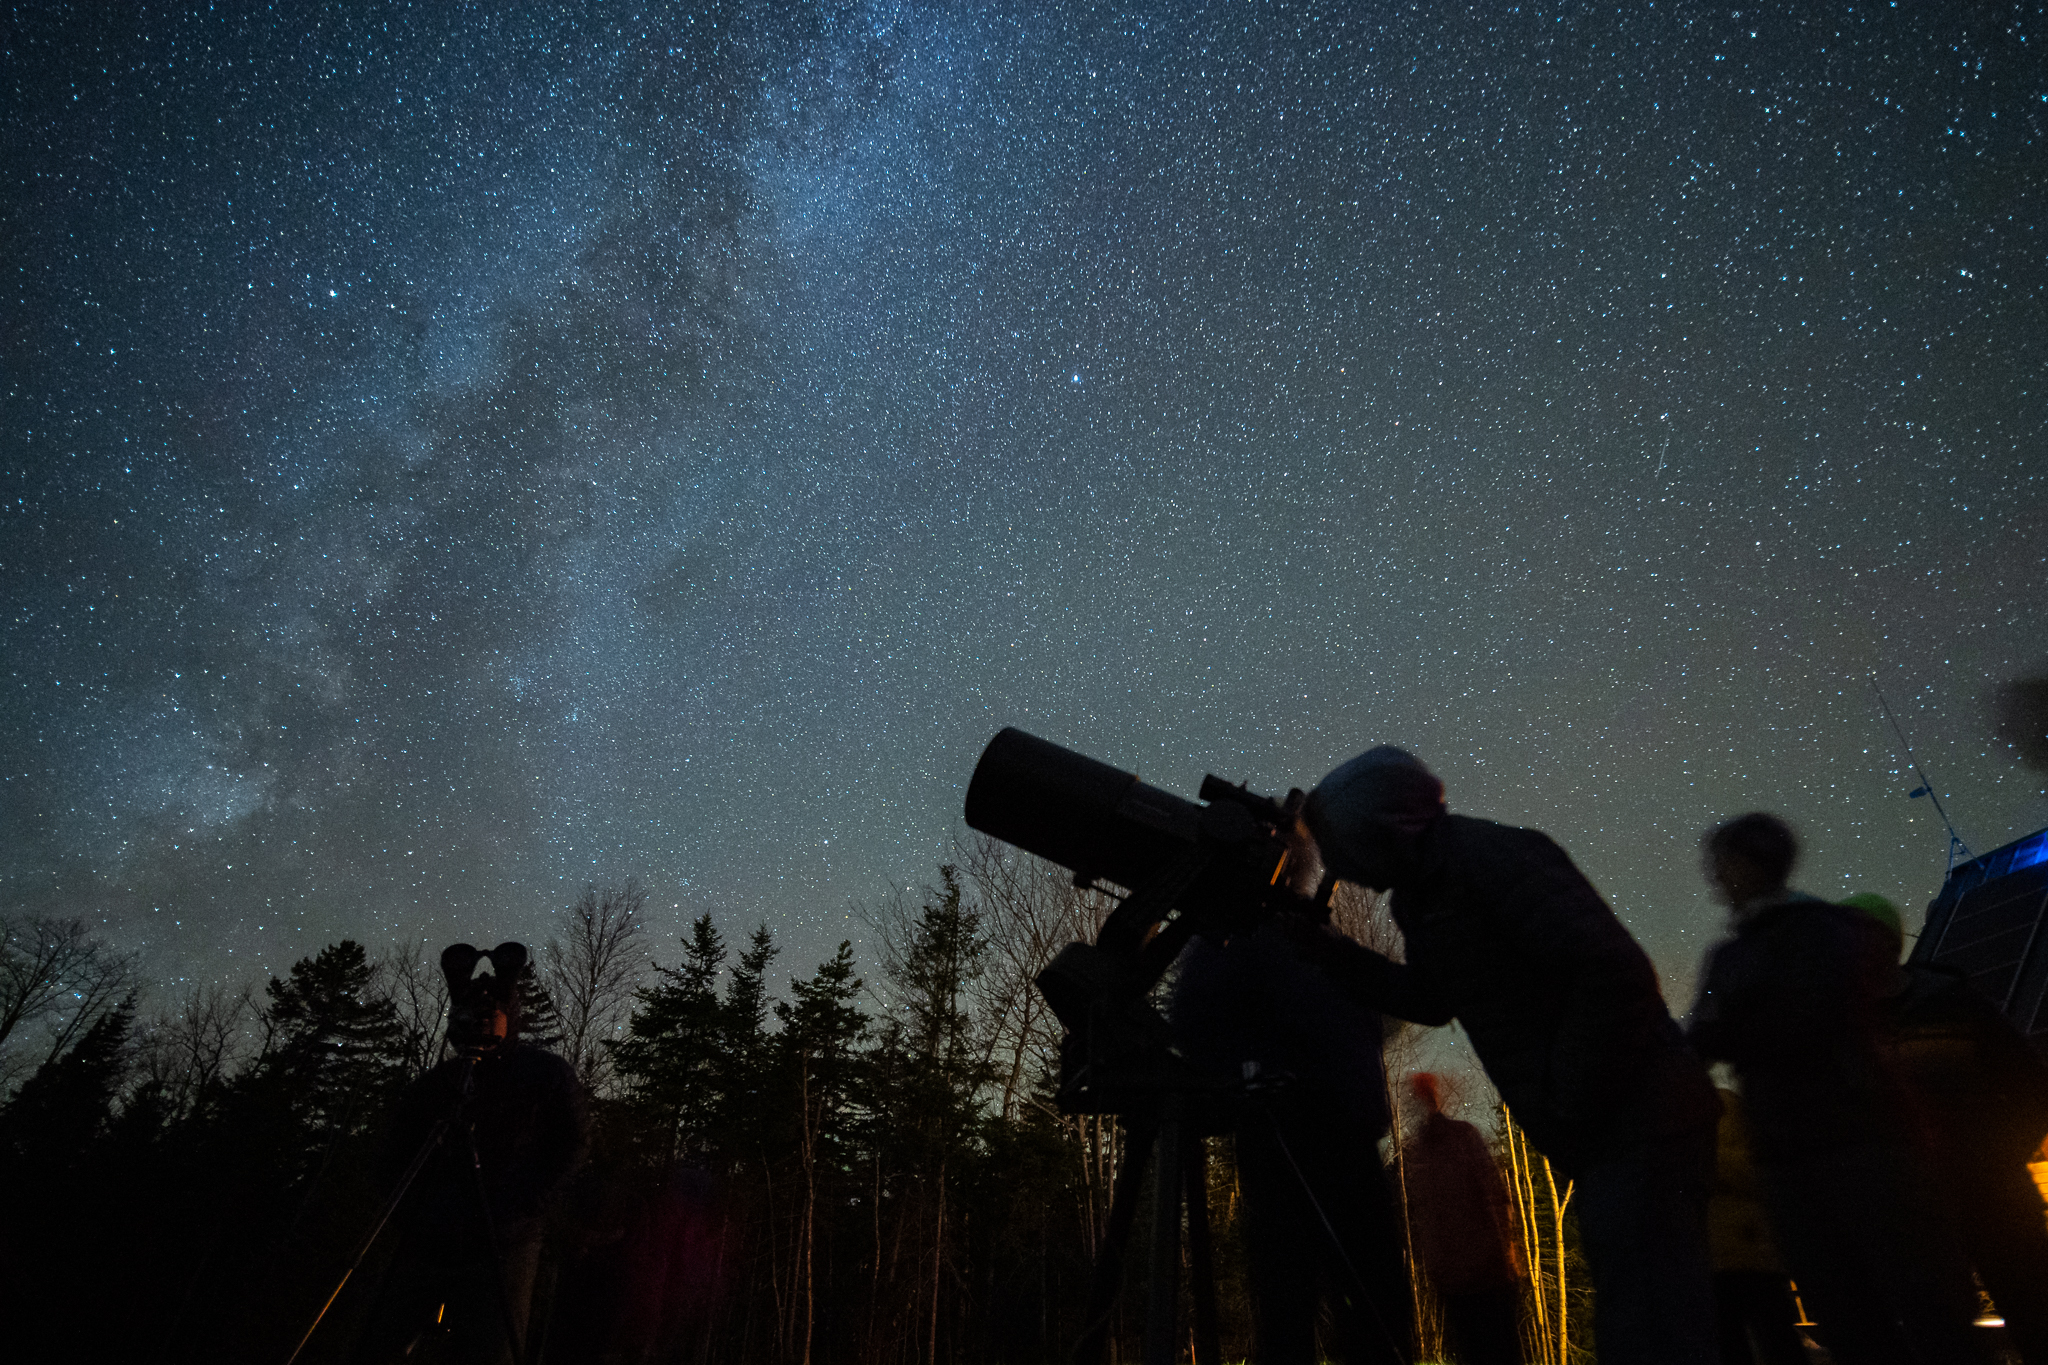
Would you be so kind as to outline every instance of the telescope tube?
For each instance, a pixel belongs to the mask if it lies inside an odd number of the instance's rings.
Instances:
[[[970,827],[1072,870],[1078,881],[1101,880],[1134,890],[1195,848],[1203,807],[1141,782],[1133,775],[1015,728],[1005,728],[990,742],[976,766],[966,796],[964,816]]]

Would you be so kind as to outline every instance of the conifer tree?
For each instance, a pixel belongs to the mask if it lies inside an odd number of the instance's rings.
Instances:
[[[393,1001],[373,992],[374,971],[362,946],[346,939],[294,964],[284,979],[273,978],[265,987],[270,1000],[264,1015],[272,1040],[252,1080],[284,1104],[315,1141],[365,1129],[379,1106],[404,1077],[404,1040]]]
[[[728,1142],[751,1148],[757,1144],[768,1113],[762,1102],[769,1058],[766,1025],[768,1010],[766,974],[770,964],[780,951],[765,923],[751,934],[748,945],[732,969],[722,1008],[724,1042],[717,1073],[722,1102],[721,1127]]]
[[[769,966],[781,950],[773,941],[772,934],[765,923],[756,928],[733,970],[726,994],[725,1012],[737,1039],[751,1040],[762,1035],[767,1016],[766,975]]]
[[[977,913],[965,903],[956,868],[941,866],[942,884],[935,899],[927,901],[909,931],[908,940],[891,964],[890,977],[900,1009],[892,1042],[908,1067],[905,1079],[912,1110],[937,1132],[962,1132],[979,1108],[981,1088],[988,1082],[989,1067],[979,1042],[971,988],[981,975],[986,947]]]
[[[708,913],[695,921],[680,964],[675,968],[655,967],[655,981],[638,990],[626,1037],[612,1045],[613,1056],[629,1108],[652,1134],[652,1155],[664,1164],[702,1149],[719,1106],[717,1079],[725,1032],[725,1014],[716,990],[728,953]]]
[[[131,993],[92,1023],[69,1050],[39,1067],[0,1112],[0,1158],[30,1169],[74,1161],[105,1130],[112,1119],[114,1100],[128,1067],[127,1046],[136,1010],[136,998]]]
[[[857,1092],[860,1049],[870,1027],[869,1017],[855,1004],[864,985],[856,972],[850,942],[842,942],[833,958],[820,965],[810,979],[790,981],[790,1001],[776,1003],[773,1011],[781,1026],[775,1045],[785,1086],[794,1078],[807,1094],[828,1142],[839,1144],[848,1138],[841,1118],[852,1107]]]
[[[992,1071],[980,1046],[974,987],[987,949],[976,912],[966,902],[956,868],[941,866],[941,883],[913,916],[903,909],[884,926],[892,1013],[874,1058],[875,1101],[883,1110],[876,1123],[876,1169],[890,1171],[898,1196],[893,1206],[897,1239],[923,1245],[914,1262],[891,1257],[903,1269],[893,1291],[912,1313],[905,1326],[914,1332],[928,1365],[939,1357],[941,1338],[949,1338],[959,1300],[949,1292],[965,1250],[957,1235],[966,1215],[959,1196],[971,1188],[985,1148],[980,1131],[984,1097]]]
[[[543,979],[530,959],[523,966],[517,979],[520,1004],[519,1037],[533,1046],[558,1051],[564,1039],[564,1022],[557,1006]]]
[[[773,1007],[781,1028],[774,1040],[777,1109],[796,1112],[796,1154],[802,1197],[795,1220],[790,1281],[797,1290],[790,1304],[795,1320],[786,1333],[791,1354],[803,1365],[812,1361],[819,1297],[821,1210],[837,1205],[831,1194],[841,1172],[849,1169],[854,1137],[849,1120],[859,1059],[857,1050],[868,1029],[868,1018],[854,1003],[863,984],[855,974],[850,942],[842,942],[835,956],[807,980],[791,980],[790,999]]]

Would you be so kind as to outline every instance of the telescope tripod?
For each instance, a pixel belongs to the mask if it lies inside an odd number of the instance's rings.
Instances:
[[[1108,1338],[1128,1246],[1149,1164],[1156,1171],[1144,1349],[1144,1365],[1173,1365],[1178,1356],[1176,1331],[1182,1210],[1186,1210],[1194,1317],[1194,1365],[1221,1365],[1215,1284],[1207,1202],[1207,1157],[1203,1134],[1189,1125],[1186,1096],[1172,1094],[1156,1111],[1123,1118],[1126,1145],[1117,1170],[1106,1232],[1092,1267],[1085,1328],[1075,1348],[1075,1365],[1101,1365],[1107,1358]]]
[[[345,1271],[304,1332],[284,1365],[294,1365],[324,1318],[372,1249],[421,1173],[454,1132],[460,1131],[465,1148],[481,1231],[490,1254],[492,1275],[506,1339],[510,1343],[514,1365],[524,1361],[524,1340],[507,1285],[506,1271],[485,1186],[473,1126],[467,1120],[479,1054],[465,1051],[456,1102],[450,1112],[437,1120],[415,1153],[360,1244]]]
[[[1093,1264],[1084,1327],[1074,1349],[1074,1365],[1107,1365],[1110,1330],[1128,1248],[1149,1166],[1154,1192],[1143,1353],[1143,1365],[1174,1365],[1179,1358],[1178,1313],[1182,1213],[1186,1216],[1192,1308],[1192,1365],[1222,1365],[1210,1221],[1208,1216],[1206,1135],[1217,1130],[1218,1107],[1212,1092],[1198,1105],[1187,1092],[1172,1091],[1156,1106],[1122,1116],[1126,1145],[1118,1167],[1107,1227]],[[1362,1325],[1378,1342],[1369,1348],[1374,1358],[1407,1359],[1406,1335],[1390,1326],[1309,1175],[1297,1161],[1263,1095],[1274,1083],[1249,1080],[1244,1091],[1236,1092],[1240,1115],[1254,1115],[1273,1125],[1272,1140],[1328,1244],[1346,1293],[1354,1295]],[[1195,1122],[1199,1110],[1208,1123]]]

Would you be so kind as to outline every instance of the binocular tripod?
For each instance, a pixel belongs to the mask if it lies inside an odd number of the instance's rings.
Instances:
[[[294,1365],[331,1308],[360,1266],[433,1156],[458,1132],[464,1146],[482,1234],[489,1249],[499,1311],[514,1365],[524,1362],[524,1335],[507,1287],[505,1268],[485,1186],[474,1130],[468,1114],[475,1083],[476,1067],[483,1053],[467,1048],[463,1053],[456,1099],[449,1112],[434,1123],[383,1205],[347,1267],[284,1364]]]

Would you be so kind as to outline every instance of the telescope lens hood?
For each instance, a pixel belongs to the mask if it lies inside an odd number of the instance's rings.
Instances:
[[[1134,890],[1196,847],[1204,807],[1142,782],[1134,775],[1014,728],[1005,728],[989,743],[976,767],[966,797],[964,815],[969,826],[1072,870],[1080,881],[1101,880]]]

